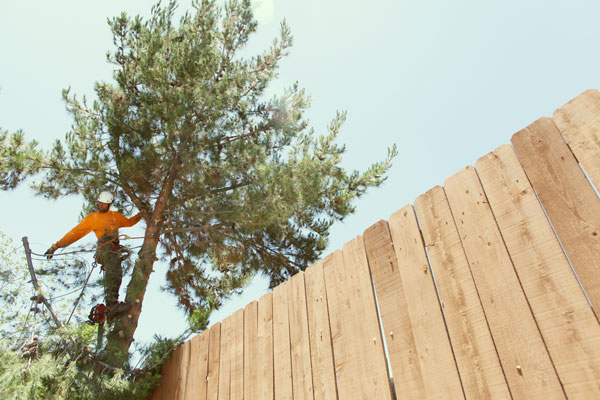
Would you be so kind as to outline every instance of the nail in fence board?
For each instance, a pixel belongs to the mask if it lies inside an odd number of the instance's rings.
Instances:
[[[511,145],[503,145],[490,154],[479,159],[476,166],[482,184],[521,283],[568,398],[600,398],[600,327],[578,283],[514,152]]]
[[[274,375],[273,364],[273,297],[272,292],[268,292],[259,299],[258,304],[258,322],[257,329],[258,351],[257,357],[258,377],[256,398],[262,400],[269,400],[273,399],[273,377]]]
[[[449,398],[455,399],[464,398],[463,392],[454,357],[451,347],[437,294],[422,240],[421,234],[412,205],[408,205],[392,215],[389,222],[390,231],[399,265],[399,269],[405,293],[419,360],[425,383],[425,388],[429,398],[437,398],[441,392]]]
[[[467,399],[494,399],[503,400],[511,397],[486,319],[456,227],[443,187],[437,186],[415,199],[415,207],[429,256],[431,267],[435,276],[439,295],[443,305],[444,314],[463,387]]]
[[[313,374],[313,391],[315,400],[336,400],[337,398],[333,354],[330,331],[329,316],[327,306],[327,296],[325,290],[325,285],[323,267],[323,263],[320,261],[305,270],[304,274],[305,278],[307,311],[310,345],[312,370]]]
[[[205,330],[202,334],[196,336],[189,341],[190,347],[189,364],[187,372],[187,383],[184,398],[186,400],[206,400],[208,367],[209,345],[209,330]]]
[[[290,280],[291,285],[288,293],[289,297],[288,301],[289,328],[290,330],[290,344],[292,371],[292,376],[293,396],[294,400],[313,400],[312,376],[309,338],[304,277],[304,273],[300,272],[293,276]]]
[[[555,111],[553,118],[556,125],[568,143],[575,156],[583,166],[591,180],[598,189],[600,189],[600,92],[597,90],[588,90],[583,93]]]
[[[425,385],[415,343],[415,339],[411,325],[405,292],[402,283],[398,264],[387,222],[382,220],[367,229],[364,233],[364,240],[370,268],[372,274],[388,350],[396,394],[402,398],[413,399],[421,399],[426,398]]]
[[[376,310],[374,295],[362,238],[359,236],[344,246],[343,251],[336,251],[324,260],[324,270],[329,311],[339,398],[343,400],[349,399],[390,400],[391,394],[388,373]]]
[[[598,271],[600,256],[600,201],[556,127],[550,118],[541,118],[512,137],[512,142],[528,177],[539,197],[553,226],[598,316],[600,308],[600,275]]]
[[[274,392],[276,400],[293,400],[292,383],[291,356],[289,328],[288,306],[288,302],[290,286],[290,281],[288,280],[273,289],[273,333],[274,355]]]
[[[488,321],[513,398],[518,399],[564,399],[564,394],[512,264],[474,168],[468,166],[445,182],[445,189],[452,211]]]
[[[244,399],[249,400],[260,399],[257,393],[258,387],[258,382],[260,378],[259,374],[258,353],[258,303],[254,301],[245,306],[244,312],[244,372]]]
[[[217,400],[218,398],[220,364],[221,333],[222,322],[218,322],[211,327],[209,331],[209,355],[208,362],[207,385],[207,400]]]

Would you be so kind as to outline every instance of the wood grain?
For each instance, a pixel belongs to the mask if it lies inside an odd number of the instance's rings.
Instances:
[[[293,400],[291,356],[289,327],[288,304],[290,285],[289,280],[274,288],[273,293],[273,324],[274,368],[274,396],[276,400]]]
[[[600,398],[600,326],[586,299],[551,227],[511,146],[504,145],[477,161],[476,165],[481,181],[523,288],[568,398]]]
[[[391,394],[389,380],[372,285],[362,238],[360,236],[343,246],[343,251],[336,251],[324,260],[324,270],[329,311],[339,399],[391,399]]]
[[[293,396],[294,400],[312,400],[313,396],[312,375],[310,345],[304,277],[304,272],[299,272],[290,279],[291,287],[290,285],[288,308],[290,336],[290,346],[292,369],[292,374]]]
[[[231,399],[231,373],[233,338],[233,331],[234,327],[233,318],[233,314],[222,320],[221,327],[220,355],[219,358],[219,370],[218,399]]]
[[[409,205],[390,216],[389,226],[403,286],[405,293],[419,360],[425,383],[426,392],[429,398],[435,398],[440,392],[453,399],[465,398],[447,332],[435,286],[425,251],[420,230],[416,218],[413,207]]]
[[[555,111],[553,115],[553,120],[561,133],[567,141],[570,148],[578,160],[583,166],[591,180],[597,188],[600,188],[600,91],[595,90],[587,90]]]
[[[221,336],[221,322],[218,322],[211,327],[209,331],[209,353],[207,377],[207,400],[217,400],[218,398],[220,364]]]
[[[207,381],[208,369],[209,347],[210,330],[206,329],[203,333],[192,338],[188,343],[190,343],[190,358],[187,373],[187,383],[184,396],[184,400],[205,400],[207,397]]]
[[[405,293],[402,282],[397,259],[388,226],[387,221],[380,221],[364,231],[364,240],[369,264],[375,288],[389,355],[396,393],[400,393],[407,398],[412,399],[426,398],[425,382],[418,356]]]
[[[429,256],[431,267],[436,278],[438,292],[441,300],[448,329],[466,398],[471,399],[510,399],[510,394],[480,300],[443,187],[437,186],[415,199],[415,207]]]
[[[244,350],[243,354],[244,360],[244,400],[259,400],[262,398],[258,395],[260,376],[260,371],[258,343],[258,303],[254,301],[245,306],[244,312]]]
[[[230,395],[229,400],[244,400],[244,310],[240,309],[233,314],[231,327],[232,335],[230,344],[231,346],[231,351],[230,355],[231,359]]]
[[[474,168],[467,167],[446,181],[444,186],[461,239],[489,324],[512,396],[517,399],[563,399],[565,396],[517,276]]]
[[[322,262],[318,262],[305,270],[305,280],[307,303],[307,312],[310,340],[311,360],[313,375],[313,391],[315,400],[336,400],[337,396],[332,345],[331,338],[327,297],[325,286],[324,275]]]
[[[597,315],[600,308],[600,275],[598,271],[600,256],[600,200],[579,167],[577,162],[551,119],[543,117],[513,136],[512,141],[529,180],[540,199],[573,267],[577,274]]]
[[[258,350],[258,367],[257,398],[263,400],[272,400],[274,396],[273,389],[274,376],[273,343],[273,296],[272,292],[268,292],[259,299],[258,304],[258,323],[257,328]]]

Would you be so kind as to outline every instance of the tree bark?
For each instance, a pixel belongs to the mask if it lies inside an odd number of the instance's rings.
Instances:
[[[131,307],[128,311],[115,318],[112,328],[107,337],[107,343],[105,355],[109,361],[120,363],[128,360],[128,354],[138,322],[150,274],[152,273],[153,265],[156,260],[156,252],[162,227],[164,222],[163,217],[173,190],[176,173],[175,166],[165,181],[146,227],[144,241],[138,255],[126,293],[125,303]]]

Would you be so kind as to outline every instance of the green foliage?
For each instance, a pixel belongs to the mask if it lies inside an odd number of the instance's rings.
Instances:
[[[146,399],[159,381],[161,365],[175,344],[172,340],[159,340],[145,351],[145,363],[141,369],[119,369],[103,370],[103,366],[94,362],[94,357],[85,351],[85,347],[77,346],[65,347],[64,343],[70,340],[65,334],[54,336],[55,342],[46,345],[41,342],[38,354],[35,358],[23,358],[21,351],[9,349],[5,342],[0,341],[0,389],[3,399],[61,399],[85,400]]]
[[[0,190],[8,190],[13,189],[23,180],[28,176],[39,172],[42,167],[43,153],[38,150],[36,141],[26,142],[22,131],[10,134],[7,131],[0,129]]]
[[[176,345],[185,340],[185,336],[175,339],[155,338],[155,342],[140,349],[140,368],[131,368],[128,363],[121,363],[121,369],[103,363],[105,356],[96,346],[97,326],[91,326],[83,322],[81,315],[77,315],[61,329],[57,329],[49,318],[43,304],[31,301],[30,296],[34,293],[24,258],[23,249],[16,246],[10,238],[0,232],[0,338],[0,391],[2,399],[145,399],[155,386],[160,378],[162,362]],[[51,279],[54,274],[49,274],[48,269],[36,268],[37,276],[45,290],[46,294],[64,290],[77,280],[74,273],[70,279],[62,277],[63,282]],[[63,323],[73,306],[71,297],[49,297],[57,314],[62,317]],[[38,344],[34,353],[26,351],[34,341]]]
[[[5,338],[14,337],[18,336],[30,307],[35,305],[27,296],[29,293],[33,295],[32,287],[28,282],[29,276],[26,264],[22,258],[17,257],[17,254],[23,254],[21,249],[18,248],[4,233],[0,232],[0,337]]]
[[[150,19],[123,14],[109,21],[115,47],[106,56],[114,68],[113,81],[95,83],[96,100],[79,99],[67,90],[62,94],[73,120],[72,130],[45,155],[43,177],[34,186],[38,194],[52,198],[72,194],[82,195],[90,206],[100,190],[110,189],[141,211],[146,222],[146,238],[135,264],[126,297],[127,301],[142,300],[160,246],[162,259],[169,263],[166,289],[175,295],[188,314],[193,331],[205,328],[209,313],[258,273],[266,274],[274,287],[317,260],[326,246],[331,225],[354,212],[354,200],[383,182],[397,149],[389,149],[387,157],[361,173],[340,167],[345,148],[335,143],[347,114],[339,111],[322,136],[311,129],[304,114],[310,105],[310,97],[297,83],[269,101],[264,92],[276,76],[279,63],[292,46],[292,35],[284,20],[279,35],[264,52],[248,59],[239,54],[256,28],[249,0],[228,0],[222,6],[215,0],[199,0],[175,22],[176,1],[154,5]],[[3,162],[2,173],[13,173],[7,187],[17,184],[24,174],[39,170],[20,168],[18,151],[6,156],[13,164]],[[108,338],[126,337],[119,345],[126,353],[137,325],[137,315]]]

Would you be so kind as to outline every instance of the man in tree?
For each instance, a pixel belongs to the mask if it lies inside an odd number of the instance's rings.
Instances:
[[[383,183],[397,149],[391,148],[383,161],[374,163],[363,172],[347,170],[341,166],[344,147],[334,143],[347,114],[339,111],[322,136],[314,132],[303,113],[310,106],[310,96],[296,84],[270,100],[266,99],[265,88],[276,78],[278,65],[293,43],[288,26],[282,22],[280,35],[268,49],[253,57],[244,56],[244,48],[257,27],[250,0],[193,0],[193,8],[174,21],[176,1],[155,5],[148,19],[123,14],[109,21],[115,49],[106,56],[114,71],[112,82],[98,82],[95,86],[96,100],[90,103],[65,91],[63,95],[74,123],[64,142],[57,141],[51,151],[38,158],[13,157],[14,151],[6,152],[7,162],[0,163],[0,177],[7,176],[7,188],[12,188],[27,175],[40,171],[46,176],[34,186],[37,193],[50,198],[76,194],[93,205],[95,191],[109,183],[142,213],[146,222],[145,235],[128,283],[125,301],[132,306],[126,315],[117,317],[108,336],[106,351],[126,360],[139,319],[150,275],[159,256],[169,265],[166,288],[188,314],[191,327],[195,332],[205,329],[211,311],[260,272],[270,278],[272,288],[316,261],[326,247],[330,226],[354,212],[353,202],[369,189]],[[15,154],[31,152],[22,137],[14,137]]]
[[[109,321],[117,313],[118,295],[122,279],[121,255],[117,229],[124,227],[130,227],[136,224],[142,217],[141,212],[130,218],[126,218],[118,212],[109,210],[115,198],[111,192],[103,191],[97,198],[98,211],[89,214],[76,226],[61,239],[55,243],[46,251],[45,255],[48,259],[52,258],[54,253],[57,249],[66,247],[82,238],[93,230],[98,240],[95,259],[100,265],[105,274],[104,279],[105,299],[109,317]]]

